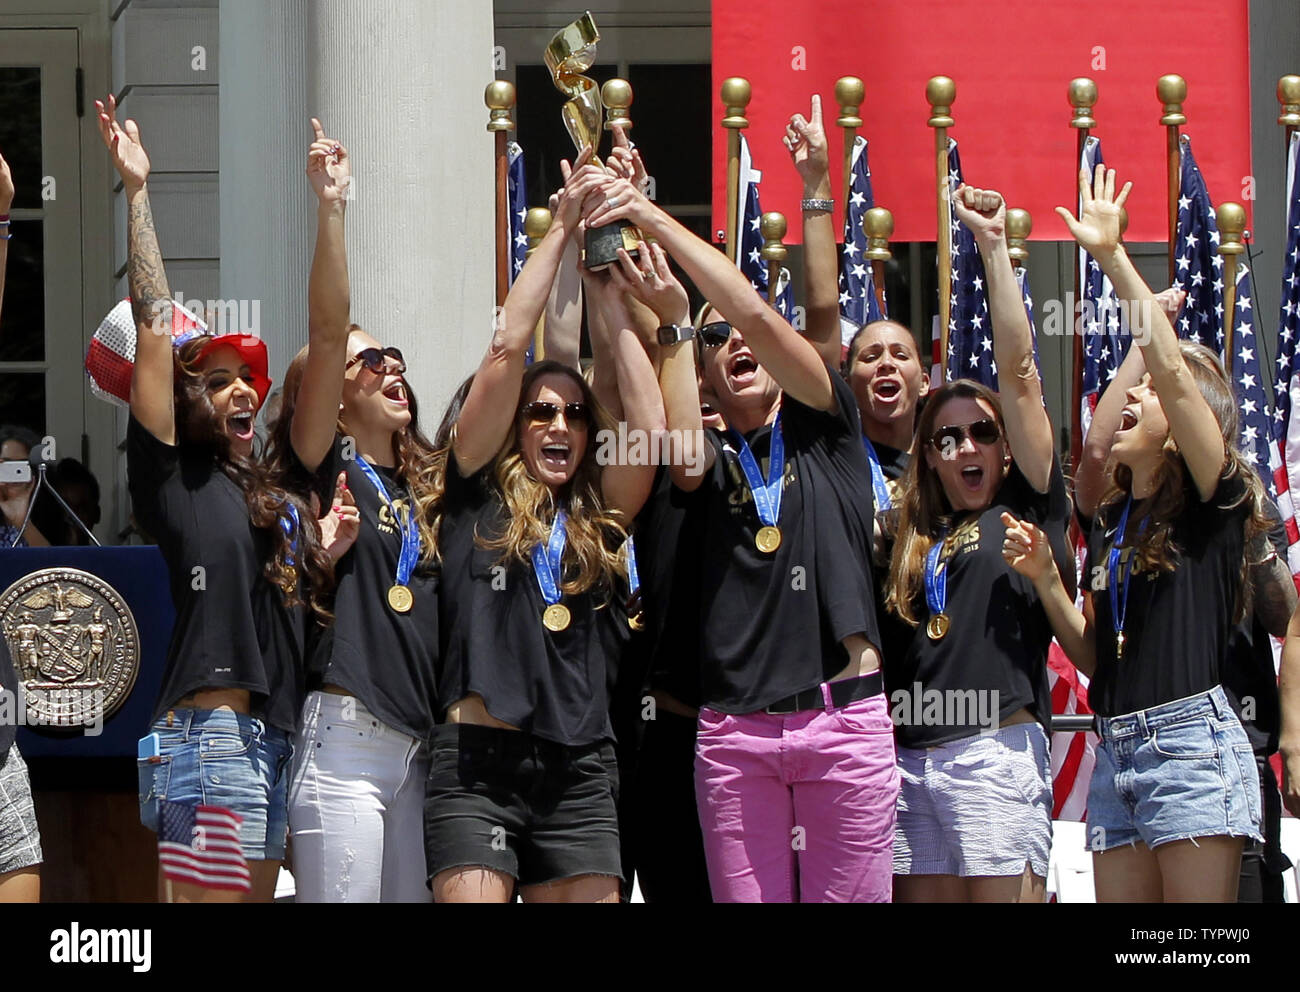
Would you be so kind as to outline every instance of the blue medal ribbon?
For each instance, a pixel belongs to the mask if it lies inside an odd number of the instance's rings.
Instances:
[[[625,547],[630,595],[634,597],[638,592],[640,583],[636,560],[633,536],[629,535],[626,542]]]
[[[545,546],[538,545],[533,548],[532,555],[534,570],[540,591],[545,602],[549,606],[558,603],[561,597],[559,586],[561,575],[561,561],[567,538],[565,527],[567,516],[563,510],[559,510],[553,523],[549,538]]]
[[[947,530],[927,553],[924,582],[927,605],[932,616],[944,614],[946,609],[947,593],[947,564],[941,560],[942,553]]]
[[[388,508],[395,524],[401,528],[402,544],[394,583],[399,586],[407,586],[415,565],[419,558],[421,541],[418,524],[408,508],[404,521],[399,515],[378,473],[361,456],[357,454],[356,463]]]
[[[1116,636],[1117,650],[1117,657],[1122,656],[1124,640],[1123,636],[1133,569],[1131,563],[1126,577],[1122,574],[1121,549],[1133,501],[1130,495],[1121,514],[1117,527],[1113,544],[1107,556],[1108,585],[1112,616],[1112,627]],[[1139,529],[1139,535],[1145,530],[1147,519],[1144,518]],[[1118,588],[1124,578],[1122,598]]]
[[[279,516],[279,523],[282,530],[289,539],[289,550],[285,557],[285,563],[287,567],[292,568],[296,566],[296,556],[298,548],[298,533],[300,525],[300,520],[297,508],[292,502],[286,502],[288,516]]]
[[[877,512],[888,510],[892,508],[892,501],[878,456],[870,439],[864,434],[862,438],[864,447],[870,466],[873,492],[875,499]]]
[[[740,466],[753,496],[757,515],[764,526],[776,526],[779,520],[784,470],[784,445],[781,427],[781,416],[779,412],[771,428],[768,477],[764,483],[757,461],[744,437],[734,430],[727,432],[736,448]]]

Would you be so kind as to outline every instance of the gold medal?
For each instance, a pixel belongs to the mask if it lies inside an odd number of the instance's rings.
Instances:
[[[567,607],[562,604],[556,603],[547,607],[542,616],[544,626],[551,631],[556,632],[565,630],[570,625],[570,612]]]
[[[286,595],[291,595],[296,591],[298,583],[298,571],[294,565],[286,565],[284,572],[284,577],[281,583],[281,588]]]
[[[761,551],[769,554],[775,552],[782,543],[782,535],[778,526],[764,526],[757,533],[755,537],[755,545]]]
[[[639,632],[643,630],[645,625],[643,617],[640,613],[633,615],[629,615],[627,619],[630,629],[634,631]]]
[[[931,640],[938,641],[943,639],[946,635],[950,626],[950,619],[945,613],[939,613],[931,616],[927,625],[927,633]]]
[[[1116,657],[1117,661],[1122,659],[1124,647],[1125,639],[1123,631],[1121,630],[1117,632],[1116,643]]]
[[[396,612],[405,614],[410,611],[413,605],[413,596],[407,586],[394,584],[388,591],[387,596],[388,605]]]

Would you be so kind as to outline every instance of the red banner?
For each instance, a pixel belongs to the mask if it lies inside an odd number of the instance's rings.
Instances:
[[[741,75],[753,84],[747,134],[756,167],[763,171],[762,206],[787,214],[790,242],[800,241],[800,183],[780,138],[792,113],[808,114],[811,93],[821,94],[837,201],[841,198],[842,137],[833,85],[840,76],[857,75],[866,83],[860,134],[868,139],[875,203],[894,212],[896,241],[934,241],[936,228],[934,135],[924,89],[931,75],[952,76],[957,90],[949,136],[958,140],[966,181],[1003,191],[1010,205],[1030,210],[1035,240],[1066,240],[1069,234],[1051,208],[1075,204],[1076,136],[1066,90],[1072,77],[1092,77],[1100,93],[1094,112],[1105,161],[1133,183],[1128,241],[1167,241],[1166,133],[1154,87],[1161,74],[1180,73],[1186,80],[1185,126],[1214,203],[1235,199],[1251,210],[1248,0],[1183,0],[1177,3],[1135,3],[1130,0],[1051,0],[1014,4],[977,0],[713,0],[714,121],[723,116],[719,93],[722,79]],[[724,228],[726,131],[717,125],[713,142],[714,230]]]

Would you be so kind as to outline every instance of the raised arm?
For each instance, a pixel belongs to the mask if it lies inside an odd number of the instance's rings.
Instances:
[[[518,393],[524,370],[525,356],[535,328],[545,306],[569,234],[577,229],[584,197],[610,178],[601,169],[586,164],[592,155],[589,147],[575,160],[573,173],[562,189],[557,209],[548,233],[518,275],[497,318],[491,344],[480,365],[458,421],[453,450],[461,475],[470,476],[489,463],[506,439],[513,424]]]
[[[291,425],[291,442],[298,460],[313,473],[327,455],[334,441],[342,393],[350,313],[350,289],[345,240],[345,213],[351,178],[350,160],[346,148],[327,136],[319,120],[311,118],[314,138],[308,153],[307,175],[317,199],[317,236],[309,280],[308,301],[309,351]]]
[[[137,342],[130,395],[130,411],[143,427],[165,444],[176,444],[173,399],[172,310],[169,288],[150,207],[147,187],[150,165],[136,122],[128,119],[123,126],[117,122],[115,98],[110,94],[105,102],[95,101],[99,114],[99,130],[122,180],[128,214],[128,282],[137,329]]]
[[[1011,451],[1022,474],[1040,494],[1048,490],[1053,454],[1051,425],[1043,402],[1040,376],[1034,356],[1032,331],[1007,248],[1005,229],[1006,209],[1003,197],[997,192],[963,185],[954,195],[955,216],[971,230],[983,261],[995,359],[999,369],[999,388]]]
[[[1098,166],[1092,181],[1085,170],[1080,171],[1079,186],[1083,206],[1078,220],[1066,208],[1056,208],[1078,243],[1087,250],[1110,279],[1119,299],[1128,301],[1134,342],[1141,346],[1146,367],[1174,437],[1203,500],[1209,499],[1217,487],[1225,458],[1224,442],[1216,417],[1201,394],[1181,354],[1176,333],[1152,291],[1142,279],[1119,240],[1119,214],[1133,183],[1129,182],[1115,194],[1115,170]]]
[[[1282,789],[1284,803],[1293,816],[1300,817],[1300,608],[1291,617],[1283,650],[1279,674],[1279,691],[1281,715],[1279,746],[1284,771]]]
[[[581,231],[573,231],[568,237],[546,306],[544,328],[545,358],[557,361],[581,371],[580,354],[583,303],[583,281],[580,274]],[[548,205],[553,218],[558,209],[559,193],[551,194]],[[571,172],[567,162],[561,162],[561,169],[565,183],[570,179]]]
[[[821,410],[834,410],[835,402],[828,368],[813,346],[762,299],[730,260],[653,204],[627,180],[613,180],[604,187],[606,199],[587,215],[586,223],[594,227],[619,219],[630,219],[646,235],[656,239],[683,268],[718,312],[743,334],[748,346],[785,392],[806,405]]]
[[[841,356],[837,250],[832,210],[803,210],[803,260],[805,277],[806,321],[805,337],[813,344],[824,362],[838,368]],[[810,117],[806,120],[800,113],[791,117],[783,140],[802,179],[804,199],[832,200],[827,141],[822,121],[821,98],[815,93],[811,99]]]
[[[601,323],[609,337],[608,351],[616,376],[620,401],[630,437],[660,438],[665,427],[664,409],[653,365],[639,337],[632,312],[619,287],[610,277],[598,275],[591,283],[591,300],[602,316]],[[608,505],[622,512],[625,521],[629,523],[642,508],[653,486],[656,469],[653,458],[645,464],[624,464],[617,460],[603,468],[602,491]]]
[[[9,215],[15,191],[9,165],[0,154],[0,214],[4,219],[0,226],[0,306],[2,306],[5,275],[7,265],[8,245],[10,229]]]

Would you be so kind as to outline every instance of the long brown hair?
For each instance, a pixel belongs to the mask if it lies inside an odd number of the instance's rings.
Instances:
[[[598,434],[612,427],[612,422],[579,372],[556,361],[540,361],[525,369],[516,405],[515,424],[492,463],[491,482],[505,504],[509,517],[505,531],[495,537],[475,536],[481,547],[502,551],[502,562],[514,560],[531,567],[533,547],[546,544],[558,506],[564,507],[568,516],[565,556],[567,567],[559,587],[564,593],[579,594],[598,587],[608,594],[623,566],[618,551],[628,534],[620,513],[605,507],[601,486],[602,469],[597,460]],[[563,375],[576,384],[590,413],[585,452],[571,480],[555,494],[529,474],[520,449],[519,430],[523,406],[533,384],[545,375]]]
[[[1249,511],[1245,524],[1243,549],[1249,546],[1252,539],[1270,527],[1263,510],[1264,490],[1252,465],[1237,447],[1239,416],[1236,396],[1219,359],[1210,349],[1192,342],[1182,341],[1179,348],[1201,394],[1215,415],[1224,441],[1225,457],[1220,480],[1241,479],[1246,490],[1238,500],[1219,509],[1233,509],[1246,503]],[[1139,569],[1149,571],[1174,571],[1182,552],[1172,534],[1174,523],[1184,511],[1188,492],[1195,492],[1195,483],[1170,429],[1166,436],[1154,477],[1155,488],[1146,501],[1146,514],[1149,524],[1137,538],[1134,546]],[[1132,469],[1114,461],[1110,467],[1111,484],[1099,504],[1098,517],[1104,512],[1115,510],[1132,493]],[[1250,585],[1246,580],[1247,559],[1244,549],[1240,570],[1242,593],[1234,607],[1234,620],[1240,620],[1248,608]]]
[[[334,583],[332,562],[322,545],[311,507],[287,486],[287,476],[271,459],[247,458],[234,452],[208,391],[208,377],[200,367],[200,353],[213,339],[207,335],[196,337],[174,351],[173,393],[177,439],[188,447],[209,450],[217,468],[235,484],[243,495],[251,523],[268,536],[273,552],[263,565],[263,577],[281,591],[286,606],[299,606],[293,569],[302,570],[307,581],[310,606],[318,616],[328,617],[327,601]],[[299,525],[288,534],[281,521],[290,515],[289,506],[296,510]],[[271,436],[275,436],[278,421],[272,424]]]
[[[1002,437],[1006,437],[1002,408],[997,394],[976,381],[960,379],[942,386],[931,393],[920,415],[917,428],[917,447],[904,474],[897,518],[897,533],[890,564],[890,577],[886,606],[913,627],[920,623],[913,606],[921,594],[923,572],[928,553],[950,525],[952,510],[937,472],[927,463],[924,448],[934,430],[939,411],[951,399],[983,400],[991,408]]]

